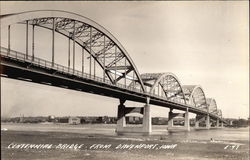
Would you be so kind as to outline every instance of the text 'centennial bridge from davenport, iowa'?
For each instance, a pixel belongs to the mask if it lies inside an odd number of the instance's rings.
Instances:
[[[116,133],[120,133],[141,132],[147,134],[152,133],[151,110],[150,104],[170,108],[169,114],[168,129],[170,130],[175,128],[173,121],[175,117],[181,117],[185,119],[183,129],[190,130],[189,112],[196,114],[195,128],[200,128],[200,123],[204,123],[207,130],[211,127],[212,122],[218,127],[222,127],[224,122],[222,118],[222,112],[217,108],[216,101],[211,98],[206,98],[205,94],[201,86],[197,85],[182,85],[176,76],[171,73],[148,73],[140,74],[128,53],[116,38],[108,31],[100,25],[90,19],[80,15],[63,11],[41,10],[39,11],[30,11],[26,12],[1,15],[0,19],[1,23],[1,32],[6,34],[6,42],[1,42],[1,76],[43,84],[60,87],[112,97],[120,99],[120,103],[118,106]],[[139,113],[143,115],[143,123],[142,127],[131,127],[126,126],[126,122],[125,115],[131,113]],[[43,47],[50,48],[49,53],[42,53],[43,49],[37,49],[38,44],[42,44],[43,40],[38,40],[40,36],[36,36],[36,31],[40,35],[44,33],[48,34],[49,40],[49,45]],[[63,38],[66,43],[66,55],[56,52],[56,44],[62,43],[55,40]],[[125,107],[124,103],[127,100],[144,103],[143,107]],[[25,49],[22,53],[19,48],[14,48],[14,42],[19,38]],[[23,35],[15,35],[15,29],[20,30]],[[172,109],[184,111],[183,113],[174,113]],[[64,63],[59,63],[59,59],[64,59]],[[44,54],[48,55],[47,59],[42,57]]]

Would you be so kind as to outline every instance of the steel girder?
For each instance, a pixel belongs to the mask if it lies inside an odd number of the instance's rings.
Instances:
[[[55,32],[59,33],[73,40],[80,46],[89,53],[89,54],[99,65],[104,71],[111,83],[115,84],[119,81],[126,78],[131,81],[135,81],[140,84],[140,90],[145,91],[144,85],[140,77],[140,75],[135,65],[130,57],[127,52],[118,40],[108,31],[100,25],[93,21],[87,18],[77,14],[69,12],[62,11],[42,10],[37,11],[33,11],[18,13],[7,15],[1,15],[1,27],[10,25],[18,23],[23,23],[36,26],[42,27],[51,30],[55,30]]]

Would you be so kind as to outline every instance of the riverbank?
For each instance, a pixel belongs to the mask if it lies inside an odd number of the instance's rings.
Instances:
[[[128,135],[122,136],[118,136],[114,134],[108,133],[113,131],[114,126],[107,126],[91,129],[94,130],[99,130],[99,132],[89,134],[91,133],[86,128],[90,126],[73,126],[35,125],[25,125],[22,130],[19,124],[14,125],[4,124],[0,126],[7,129],[1,131],[1,143],[2,159],[69,159],[104,160],[114,160],[119,159],[123,160],[127,159],[140,160],[164,159],[187,160],[191,159],[204,160],[221,159],[242,160],[249,160],[249,140],[226,140],[215,138],[214,139],[199,137],[188,138],[182,132],[165,135],[161,135],[155,134],[151,136]],[[191,132],[191,134],[199,135],[201,132]],[[161,128],[156,126],[155,128],[159,129]],[[104,134],[100,133],[105,130]],[[207,131],[203,131],[203,135]]]

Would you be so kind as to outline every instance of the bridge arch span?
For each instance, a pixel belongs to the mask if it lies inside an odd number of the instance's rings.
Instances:
[[[209,109],[208,108],[207,101],[204,90],[202,88],[200,85],[183,85],[182,87],[188,104],[190,105],[194,105],[195,107],[205,110]]]
[[[209,112],[213,114],[215,114],[222,118],[222,111],[219,109],[218,108],[216,101],[214,98],[207,98],[208,108],[209,106]]]
[[[54,31],[63,35],[67,37],[73,41],[87,51],[92,58],[96,61],[103,70],[104,73],[113,84],[116,84],[117,82],[125,79],[125,86],[126,84],[126,79],[133,82],[135,81],[139,83],[141,90],[145,91],[145,89],[141,78],[136,66],[127,52],[120,42],[108,31],[103,27],[92,20],[80,15],[73,13],[65,11],[55,10],[35,10],[37,11],[32,11],[10,14],[5,15],[1,15],[1,28],[18,23],[22,23],[45,28]]]
[[[181,84],[177,77],[177,76],[172,73],[168,72],[164,72],[166,73],[149,73],[141,74],[142,82],[143,80],[144,85],[149,87],[149,93],[154,94],[157,87],[160,87],[164,94],[163,95],[169,100],[174,99],[184,104],[186,104],[186,100],[184,94]]]
[[[207,100],[209,111],[210,113],[214,113],[217,114],[218,110],[217,105],[215,99],[211,98],[207,98]]]

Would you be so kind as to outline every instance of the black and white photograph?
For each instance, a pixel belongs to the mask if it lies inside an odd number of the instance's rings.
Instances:
[[[6,160],[167,160],[249,160],[249,133],[250,127],[249,104],[249,1],[233,1],[0,1],[0,42],[1,112],[1,159]]]

